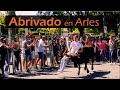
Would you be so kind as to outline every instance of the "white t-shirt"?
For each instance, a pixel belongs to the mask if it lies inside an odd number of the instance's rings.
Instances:
[[[70,55],[74,55],[76,51],[83,47],[83,44],[79,41],[77,42],[73,41],[70,46],[70,48],[72,48],[70,53],[72,54]]]
[[[38,52],[44,52],[45,49],[44,46],[45,45],[43,40],[41,40],[43,39],[39,40],[38,47]]]
[[[70,41],[65,42],[68,43],[66,44],[67,46],[68,51],[70,51],[70,46],[72,42]]]

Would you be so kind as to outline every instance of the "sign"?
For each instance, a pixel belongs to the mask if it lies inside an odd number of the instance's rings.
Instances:
[[[104,33],[107,33],[107,26],[104,26]]]

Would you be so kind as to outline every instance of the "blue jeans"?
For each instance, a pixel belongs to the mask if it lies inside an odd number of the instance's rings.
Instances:
[[[109,59],[111,63],[113,60],[113,50],[109,50]]]
[[[9,69],[11,57],[11,53],[7,53],[5,57],[6,61],[7,65],[6,63],[5,71],[8,71],[10,68]]]
[[[60,67],[60,71],[63,71],[65,68],[69,59],[68,57],[64,56],[61,60]],[[65,61],[65,59],[66,59],[66,60]]]
[[[105,61],[105,51],[101,51],[100,53],[100,57],[101,61]]]
[[[106,50],[106,57],[108,61],[109,59],[109,50]]]

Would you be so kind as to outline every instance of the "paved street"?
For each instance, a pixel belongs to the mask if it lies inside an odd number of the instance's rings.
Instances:
[[[120,68],[119,64],[112,64],[108,63],[104,64],[106,63],[102,64],[98,63],[97,65],[97,62],[94,66],[94,70],[92,71],[90,67],[92,65],[88,65],[89,71],[90,69],[90,73],[88,75],[87,73],[84,69],[84,67],[83,69],[84,65],[80,66],[82,67],[81,69],[81,73],[78,77],[77,73],[78,69],[73,67],[73,65],[69,65],[69,67],[66,67],[65,71],[62,73],[57,73],[57,69],[52,69],[54,70],[48,69],[44,70],[46,71],[42,71],[36,72],[37,71],[32,71],[31,74],[26,73],[17,75],[11,75],[8,77],[12,78],[27,79],[120,79]]]

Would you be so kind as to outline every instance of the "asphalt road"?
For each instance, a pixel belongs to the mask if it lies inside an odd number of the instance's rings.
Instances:
[[[65,72],[60,73],[56,72],[59,70],[56,68],[47,68],[43,71],[33,71],[30,73],[22,72],[21,74],[15,75],[9,75],[9,78],[22,79],[120,79],[120,68],[119,63],[115,64],[105,63],[95,63],[94,65],[94,69],[92,72],[91,67],[91,65],[88,65],[88,67],[90,71],[90,73],[88,73],[84,70],[83,66],[84,68],[84,65],[81,66],[81,73],[78,77],[77,73],[78,69],[73,67],[73,65],[69,65],[64,71]]]

